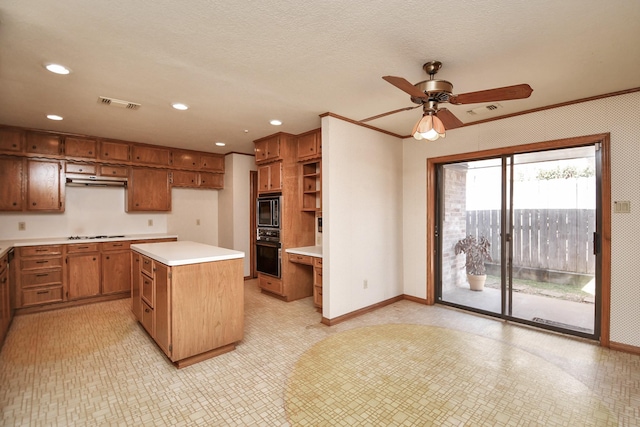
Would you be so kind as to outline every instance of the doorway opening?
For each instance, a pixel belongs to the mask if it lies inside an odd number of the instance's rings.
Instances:
[[[608,312],[608,280],[603,281],[603,236],[608,235],[604,225],[603,211],[608,203],[608,192],[603,199],[604,175],[608,175],[608,155],[603,146],[604,137],[587,142],[579,138],[574,146],[566,141],[558,147],[548,144],[520,147],[512,152],[488,152],[437,159],[429,164],[436,196],[431,200],[434,216],[433,226],[434,272],[433,302],[444,304],[554,331],[602,341],[603,332],[608,340],[608,320],[603,321],[603,311]],[[482,276],[482,284],[476,284],[478,276]]]

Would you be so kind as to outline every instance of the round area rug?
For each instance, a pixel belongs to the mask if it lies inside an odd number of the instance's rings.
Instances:
[[[285,406],[289,422],[295,426],[429,426],[489,425],[494,426],[556,426],[616,426],[617,419],[584,384],[542,358],[494,340],[448,329],[423,325],[391,324],[354,329],[336,334],[318,343],[304,353],[296,364],[288,382],[285,394]]]

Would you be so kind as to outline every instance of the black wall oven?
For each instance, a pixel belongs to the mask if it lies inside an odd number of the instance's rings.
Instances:
[[[280,269],[281,265],[281,246],[280,242],[259,241],[256,242],[256,270],[260,273],[280,278],[281,273]]]

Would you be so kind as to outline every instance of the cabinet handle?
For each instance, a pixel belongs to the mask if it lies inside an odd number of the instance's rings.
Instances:
[[[116,247],[120,247],[124,245],[122,244],[115,244],[112,246]]]
[[[110,258],[111,257],[107,256],[106,259],[109,260]]]
[[[36,274],[36,277],[44,277],[48,276],[48,273],[45,273],[41,274]]]
[[[46,290],[44,291],[37,291],[37,293],[38,295],[47,294],[50,292]]]
[[[47,249],[37,249],[34,251],[39,252],[46,252],[49,250]]]
[[[36,202],[33,202],[32,205],[35,206],[36,206]]]
[[[96,258],[94,256],[93,261],[96,261]]]
[[[105,158],[107,156],[109,156],[109,154],[110,153],[106,152],[104,154]]]
[[[145,308],[145,312],[148,313],[151,311],[147,308]]]
[[[45,264],[49,262],[50,261],[43,260],[45,261],[36,261],[36,264]]]
[[[78,249],[87,249],[90,247],[86,246],[81,246],[83,247],[78,247]]]

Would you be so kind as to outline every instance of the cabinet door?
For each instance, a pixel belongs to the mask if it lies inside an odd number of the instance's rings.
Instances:
[[[168,171],[164,170],[136,168],[132,168],[127,191],[127,212],[138,211],[171,211],[171,198]]]
[[[0,157],[0,211],[23,211],[24,203],[22,187],[24,180],[24,162],[22,158],[6,157]]]
[[[225,161],[224,156],[220,155],[200,155],[200,169],[205,171],[220,172],[224,172],[225,168]]]
[[[124,177],[128,177],[128,168],[123,166],[117,166],[99,165],[99,174],[102,176]]]
[[[223,186],[224,180],[224,174],[220,174],[208,173],[201,172],[199,175],[199,187],[204,188],[218,189],[222,189],[224,185]]]
[[[131,271],[131,293],[132,311],[137,320],[140,321],[142,320],[142,315],[141,296],[140,292],[141,288],[141,257],[138,253],[131,251],[130,253],[132,266]]]
[[[88,297],[100,295],[100,261],[98,252],[91,254],[87,254],[67,256],[68,290],[68,299],[73,300]]]
[[[42,154],[57,155],[61,154],[61,150],[62,144],[58,135],[49,134],[33,132],[26,132],[26,151],[29,153]]]
[[[64,189],[61,164],[57,161],[50,161],[28,160],[28,167],[26,207],[28,211],[64,211],[63,196]]]
[[[257,171],[258,173],[258,190],[260,193],[269,192],[270,186],[270,165],[266,165],[264,166],[260,166]]]
[[[170,267],[160,263],[154,262],[155,276],[154,282],[155,288],[155,304],[154,308],[155,322],[155,334],[154,339],[162,350],[171,358],[171,351],[169,350],[172,342],[171,329],[171,282],[169,278]],[[186,309],[184,306],[180,309]]]
[[[139,163],[143,163],[155,165],[160,166],[170,166],[170,151],[167,149],[148,146],[142,146],[134,145],[132,148],[133,155],[132,161]]]
[[[102,264],[101,268],[102,274],[102,295],[108,294],[131,291],[131,259],[129,251],[121,251],[119,252],[107,252],[102,254]]]
[[[267,160],[268,150],[268,140],[261,140],[255,142],[255,150],[254,150],[256,162],[259,163],[259,162]]]
[[[189,171],[172,171],[172,185],[178,187],[190,187],[194,188],[198,186],[198,173]]]
[[[301,136],[297,139],[297,152],[298,160],[303,160],[316,157],[318,154],[317,135],[319,135],[315,132]]]
[[[19,130],[13,129],[2,128],[0,131],[0,150],[2,151],[17,152],[15,153],[21,152],[22,146],[23,132]]]
[[[197,153],[190,152],[186,151],[172,151],[172,163],[173,167],[179,168],[192,169],[197,169],[199,165],[199,159]]]
[[[128,161],[129,157],[130,147],[128,143],[121,142],[105,141],[101,141],[100,148],[100,153],[99,155],[100,159],[108,161]]]
[[[97,140],[85,138],[65,137],[65,155],[73,157],[81,157],[95,159],[97,156]]]
[[[270,184],[269,182],[270,187],[270,191],[282,191],[282,163],[275,163],[270,165]]]

